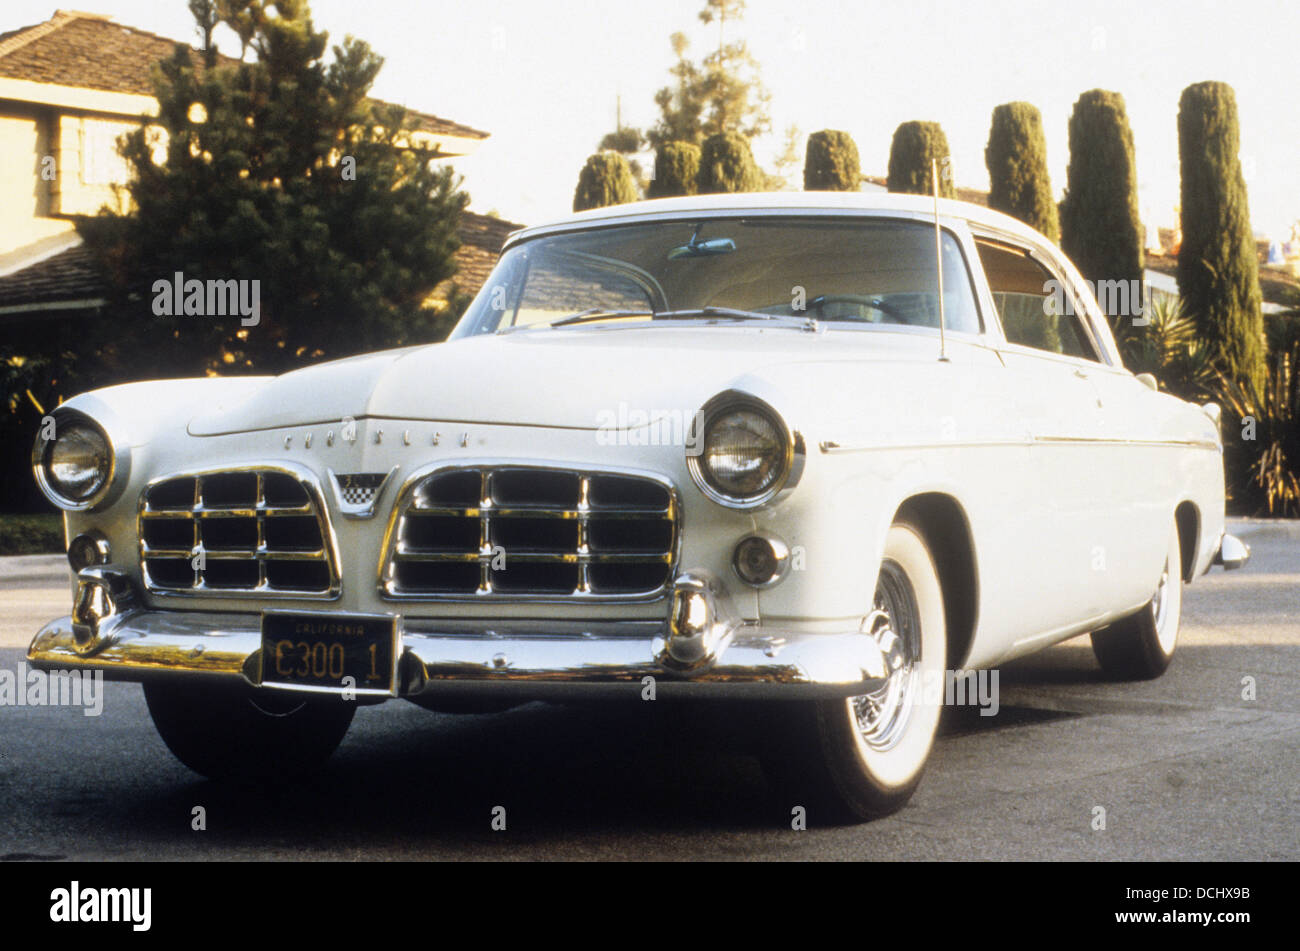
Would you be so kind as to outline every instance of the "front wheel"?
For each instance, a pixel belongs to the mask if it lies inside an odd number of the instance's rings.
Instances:
[[[355,713],[356,703],[337,696],[320,697],[240,686],[217,686],[170,681],[154,681],[143,684],[148,709],[160,735],[173,754],[188,767],[210,779],[281,780],[295,778],[321,767],[341,742]]]
[[[942,707],[926,690],[927,685],[941,683],[946,661],[945,619],[941,586],[932,556],[919,530],[908,523],[896,523],[889,530],[866,630],[879,644],[889,671],[884,684],[872,693],[848,698],[776,704],[771,714],[784,719],[778,726],[782,740],[765,761],[783,791],[836,822],[868,820],[895,812],[909,800],[919,783],[933,743]]]
[[[1175,524],[1170,534],[1165,562],[1152,600],[1136,613],[1091,634],[1094,653],[1104,672],[1114,680],[1142,680],[1156,678],[1164,672],[1173,657],[1181,620],[1182,566],[1180,538]]]

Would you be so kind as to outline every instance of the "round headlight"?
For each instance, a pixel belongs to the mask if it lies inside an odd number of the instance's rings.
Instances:
[[[112,453],[108,440],[98,428],[87,422],[75,421],[66,423],[59,427],[55,439],[48,444],[44,463],[45,473],[51,487],[56,493],[73,502],[84,502],[96,495],[105,485],[111,472]]]
[[[687,466],[700,489],[715,502],[730,507],[744,509],[763,506],[797,481],[802,462],[802,443],[797,434],[790,431],[778,415],[766,403],[746,394],[729,391],[709,402],[698,416],[694,454],[688,454]]]
[[[772,420],[751,408],[720,413],[711,420],[705,437],[701,462],[709,481],[726,495],[742,498],[757,496],[768,490],[783,474],[785,451],[783,435]]]
[[[109,434],[122,431],[112,410],[87,396],[86,401],[94,407],[95,417],[76,409],[61,408],[54,411],[53,418],[42,421],[32,452],[34,475],[43,493],[56,505],[68,511],[93,511],[112,503],[125,486],[130,469],[130,447],[124,442],[114,440]]]

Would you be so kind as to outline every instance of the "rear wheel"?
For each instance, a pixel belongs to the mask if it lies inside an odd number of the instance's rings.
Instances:
[[[883,685],[871,693],[855,697],[774,705],[773,715],[784,718],[780,731],[783,740],[767,759],[767,765],[786,794],[834,822],[859,821],[884,816],[901,808],[909,799],[919,783],[932,746],[942,706],[923,688],[941,682],[946,660],[945,618],[940,584],[934,562],[919,530],[902,522],[890,528],[865,630],[875,638],[886,660],[888,675]]]
[[[1094,654],[1106,675],[1119,680],[1139,680],[1156,678],[1166,670],[1174,653],[1181,619],[1182,565],[1180,538],[1175,524],[1170,534],[1165,563],[1155,592],[1150,602],[1137,612],[1091,635]]]
[[[278,780],[295,778],[320,768],[341,742],[355,713],[356,704],[337,696],[319,697],[279,691],[167,681],[145,682],[145,699],[158,732],[172,753],[192,770],[212,779]]]

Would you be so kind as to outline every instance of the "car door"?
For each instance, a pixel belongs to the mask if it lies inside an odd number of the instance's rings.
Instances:
[[[1080,630],[1113,608],[1111,573],[1122,544],[1122,520],[1117,510],[1128,489],[1118,481],[1117,461],[1110,452],[1106,408],[1098,378],[1106,371],[1102,348],[1088,323],[1079,317],[1080,305],[1070,284],[1047,256],[1011,238],[977,236],[976,244],[1006,341],[998,349],[1029,448],[1025,472],[1007,475],[1018,495],[1007,509],[1021,542],[1016,557],[1021,581],[1016,598],[1030,601],[1022,620],[1010,620],[1014,650]]]

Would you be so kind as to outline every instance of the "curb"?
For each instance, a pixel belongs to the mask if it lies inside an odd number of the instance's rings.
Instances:
[[[1244,541],[1255,539],[1286,541],[1300,541],[1300,519],[1227,518],[1226,523],[1228,531]]]
[[[17,587],[54,584],[61,584],[68,578],[69,570],[66,557],[61,554],[6,556],[0,558],[0,584]]]

